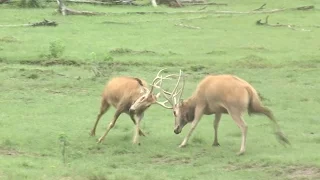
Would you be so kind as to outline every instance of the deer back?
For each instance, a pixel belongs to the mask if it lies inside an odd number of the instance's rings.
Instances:
[[[198,85],[196,90],[193,95],[196,100],[197,104],[202,103],[206,106],[208,110],[213,112],[219,110],[223,110],[220,108],[226,108],[229,106],[235,106],[241,109],[246,109],[251,98],[249,94],[247,88],[251,89],[254,94],[257,91],[247,82],[235,76],[231,75],[209,75],[204,78]]]
[[[119,102],[123,102],[125,101],[130,104],[140,97],[144,92],[143,86],[147,88],[147,83],[143,80],[137,78],[131,77],[115,77],[109,81],[105,87],[103,92],[102,95],[104,99],[114,106],[117,106]]]

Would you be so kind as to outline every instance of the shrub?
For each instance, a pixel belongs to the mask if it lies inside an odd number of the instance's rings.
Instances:
[[[43,7],[41,5],[41,1],[39,0],[20,0],[20,2],[18,4],[19,7],[26,8],[39,8]]]
[[[50,51],[49,57],[56,58],[57,58],[61,57],[65,49],[65,46],[61,43],[63,42],[57,41],[53,41],[55,42],[51,42],[49,47],[49,51]]]

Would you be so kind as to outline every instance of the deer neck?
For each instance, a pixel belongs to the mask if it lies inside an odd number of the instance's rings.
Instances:
[[[195,99],[191,97],[192,98],[187,99],[184,103],[185,109],[186,107],[187,114],[186,114],[188,122],[192,122],[194,119],[194,115],[196,106],[196,102]]]

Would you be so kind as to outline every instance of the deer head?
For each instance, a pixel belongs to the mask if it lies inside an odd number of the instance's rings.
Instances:
[[[166,102],[161,102],[157,101],[161,93],[159,93],[156,95],[155,96],[153,92],[155,88],[159,88],[161,85],[163,79],[170,79],[171,76],[176,76],[174,75],[169,75],[164,77],[160,76],[160,73],[165,69],[161,69],[157,74],[153,81],[151,85],[151,89],[149,90],[148,88],[144,87],[142,87],[141,91],[142,95],[132,104],[129,110],[131,112],[142,111],[146,109],[152,105],[152,104],[156,103],[166,108],[172,108],[165,105]]]
[[[165,91],[162,87],[161,84],[157,87],[161,90],[161,93],[166,99],[167,100],[161,104],[159,104],[168,109],[172,109],[175,117],[175,124],[174,133],[179,134],[184,126],[193,119],[192,114],[193,113],[189,111],[188,104],[182,101],[181,97],[183,92],[185,83],[185,79],[183,74],[181,70],[180,69],[180,73],[179,73],[177,82],[172,92]],[[164,103],[165,103],[167,102],[172,106],[164,106]],[[182,83],[181,88],[178,88],[181,82],[182,79]],[[171,76],[178,76],[176,75],[168,75]]]

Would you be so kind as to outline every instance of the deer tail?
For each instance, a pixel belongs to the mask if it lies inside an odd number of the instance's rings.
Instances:
[[[280,143],[284,145],[286,144],[290,144],[289,140],[286,138],[275,118],[271,110],[268,108],[262,105],[261,101],[258,94],[253,88],[249,87],[245,88],[247,89],[249,96],[248,114],[250,115],[253,114],[263,114],[267,116],[271,122],[272,122],[275,133],[276,136]]]

